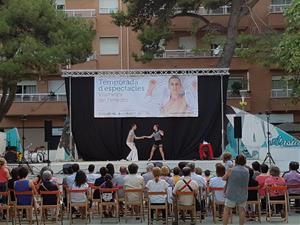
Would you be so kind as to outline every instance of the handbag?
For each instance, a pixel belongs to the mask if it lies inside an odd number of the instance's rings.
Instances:
[[[201,211],[201,207],[202,209],[200,201],[194,196],[195,198],[196,207],[196,211]],[[189,189],[191,192],[195,192],[194,191],[184,179],[183,180],[183,181]]]

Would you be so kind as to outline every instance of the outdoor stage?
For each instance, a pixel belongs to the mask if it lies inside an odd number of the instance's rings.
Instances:
[[[77,163],[80,165],[81,170],[86,172],[89,164],[94,164],[96,168],[94,172],[98,172],[100,167],[105,166],[109,163],[112,163],[115,167],[116,174],[117,172],[118,174],[120,166],[127,166],[133,162],[127,161],[83,161],[71,162],[66,161],[62,162],[51,162],[50,166],[55,174],[62,174],[62,169],[64,164],[68,164]],[[159,162],[164,164],[162,165],[167,165],[171,169],[179,165],[177,164],[182,161],[189,162],[194,162],[196,165],[196,167],[200,167],[203,171],[208,169],[213,172],[215,171],[215,164],[223,162],[220,160],[194,160],[196,161],[190,160],[170,160],[162,161],[159,160],[155,161],[151,161],[152,163]],[[288,170],[288,165],[290,161],[284,160],[280,161],[275,160],[276,165],[283,171]],[[47,163],[30,163],[30,165],[33,169],[34,174],[38,174],[38,172],[42,167],[47,166]],[[139,167],[139,173],[145,172],[145,169],[149,161],[139,161],[135,163],[137,163]],[[18,166],[20,164],[9,164],[8,166],[11,168]],[[247,165],[251,166],[251,163],[256,160],[247,160]],[[258,161],[262,163],[259,159]]]

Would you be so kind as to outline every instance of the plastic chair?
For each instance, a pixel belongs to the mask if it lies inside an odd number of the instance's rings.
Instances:
[[[266,220],[269,220],[271,223],[271,219],[275,217],[272,216],[272,207],[270,206],[275,206],[279,204],[279,205],[283,205],[285,214],[284,221],[288,222],[288,201],[287,186],[270,186],[266,188],[267,193],[268,211],[267,215]],[[272,198],[270,195],[270,191],[278,191],[283,192],[283,199],[281,200],[270,199]]]
[[[72,207],[83,208],[85,212],[85,224],[89,223],[88,222],[88,217],[89,219],[90,222],[89,209],[89,202],[88,197],[87,195],[86,201],[82,202],[72,202],[71,195],[72,197],[72,193],[82,193],[88,195],[88,193],[89,189],[78,189],[80,190],[74,189],[68,189],[68,193],[69,193],[68,197],[69,201],[69,210],[70,224],[74,223],[73,222],[72,211]]]
[[[44,225],[45,224],[47,219],[46,215],[48,210],[54,210],[55,212],[55,221],[57,224],[59,217],[58,219],[60,211],[61,213],[61,219],[63,219],[63,214],[61,208],[61,202],[60,195],[61,197],[61,192],[57,190],[58,191],[40,191],[41,201],[41,210],[42,212],[41,217],[41,221]],[[55,205],[45,205],[43,204],[44,200],[44,197],[48,197],[50,196],[56,196],[56,198],[57,200]]]
[[[35,214],[37,223],[38,225],[39,223],[37,215],[37,211],[36,207],[34,203],[34,198],[33,191],[28,191],[20,192],[14,191],[16,202],[14,206],[14,217],[15,221],[17,216],[18,218],[19,224],[21,225],[21,221],[19,211],[23,214],[24,211],[26,211],[26,215],[29,221],[29,224],[32,224],[32,219],[33,209],[36,209],[34,210]],[[26,205],[20,205],[18,201],[18,197],[22,197],[23,196],[29,196],[31,197],[30,204]]]
[[[166,214],[165,215],[165,220],[167,225],[168,223],[168,211],[167,192],[148,192],[148,196],[149,200],[151,197],[160,196],[165,196],[165,200],[164,204],[160,205],[155,205],[150,203],[150,200],[148,202],[148,225],[150,225],[152,222],[151,214],[151,210],[155,210],[156,211],[156,215],[158,218],[158,210],[165,210]]]
[[[106,207],[110,207],[110,206],[114,208],[115,210],[115,216],[117,220],[117,222],[120,222],[119,207],[118,190],[120,189],[116,188],[100,188],[100,207],[101,221],[102,224],[103,220],[103,208]],[[104,198],[105,194],[111,194],[112,200],[113,201],[105,201]]]
[[[194,192],[177,191],[176,194],[175,200],[176,202],[176,206],[174,206],[178,209],[173,212],[176,213],[177,218],[179,218],[179,212],[182,211],[190,211],[192,215],[191,218],[191,220],[195,219],[195,224],[197,220],[196,202],[196,197]],[[187,196],[192,197],[193,200],[191,205],[183,205],[179,204],[179,201],[181,197],[189,197]],[[200,223],[201,221],[201,215],[200,217]]]
[[[7,213],[6,218],[6,224],[8,225],[9,213],[10,208],[10,204],[9,191],[5,191],[7,192],[0,192],[0,197],[1,195],[3,199],[4,196],[6,198],[6,202],[0,204],[0,210],[2,214],[3,215],[4,215],[4,211],[5,209]]]
[[[144,219],[144,198],[143,200],[144,189],[124,189],[125,198],[124,203],[124,209],[125,207],[124,213],[125,221],[127,224],[127,220],[129,216],[128,213],[128,209],[130,206],[133,207],[138,207],[139,209],[139,215],[141,219],[141,223]],[[136,194],[138,200],[136,201],[132,201],[128,198],[130,194]]]
[[[256,210],[257,208],[257,214],[258,220],[261,224],[261,205],[260,196],[258,190],[259,190],[259,186],[255,187],[248,187],[248,191],[257,191],[257,198],[256,200],[248,201],[247,200],[247,205],[255,205]]]
[[[216,223],[217,206],[222,207],[224,207],[225,202],[223,201],[217,201],[215,196],[215,192],[218,191],[222,191],[224,194],[224,188],[218,187],[210,187],[209,186],[208,191],[211,195],[210,201],[211,200],[212,213],[213,217],[213,222]]]

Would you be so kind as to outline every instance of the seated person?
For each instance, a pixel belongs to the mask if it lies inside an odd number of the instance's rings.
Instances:
[[[101,186],[105,181],[105,176],[108,172],[107,168],[105,167],[101,167],[99,173],[100,171],[100,177],[95,180],[94,186]],[[100,199],[100,193],[98,189],[94,191],[93,196],[94,199]]]
[[[13,190],[14,190],[14,187],[15,181],[19,180],[19,167],[16,167],[12,169],[10,173],[11,178],[8,181],[8,189]],[[13,203],[15,200],[15,198],[14,191],[10,191],[10,199]]]
[[[164,205],[166,202],[167,201],[167,189],[169,185],[168,184],[165,180],[160,179],[161,169],[158,167],[154,167],[152,171],[154,178],[154,179],[148,181],[146,185],[146,187],[148,190],[148,192],[165,192],[166,194],[166,195],[161,195],[149,196],[149,200],[151,205]],[[151,212],[151,220],[153,217],[154,213],[154,209],[152,209]],[[167,217],[166,216],[166,212],[164,210],[163,213],[163,218]]]
[[[14,186],[15,192],[23,192],[32,191],[34,195],[36,193],[35,186],[33,182],[27,179],[28,171],[28,170],[26,167],[22,166],[19,169],[19,180],[15,181],[15,185]],[[17,195],[16,197],[17,201],[17,205],[31,205],[33,202],[33,196],[31,195]]]
[[[51,181],[52,179],[52,175],[51,171],[47,170],[43,172],[42,177],[42,183],[40,184],[39,191],[57,191],[59,190],[57,185],[55,182]],[[57,196],[55,195],[46,195],[44,196],[43,197],[43,205],[56,205],[57,203]]]
[[[283,177],[285,180],[287,185],[295,185],[300,186],[300,172],[298,171],[299,167],[299,163],[294,161],[291,161],[289,165],[289,171],[285,173],[284,173]],[[297,188],[290,188],[289,187],[288,192],[290,196],[299,196],[300,194],[300,189],[299,187]],[[300,207],[300,199],[295,199],[295,207]]]

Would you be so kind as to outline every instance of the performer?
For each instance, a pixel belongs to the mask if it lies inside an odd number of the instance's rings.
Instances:
[[[131,127],[131,129],[128,134],[126,142],[127,145],[131,150],[129,154],[126,159],[129,161],[138,161],[138,152],[134,142],[135,139],[144,139],[144,137],[139,137],[135,136],[135,130],[137,129],[137,125],[136,124],[132,124]]]
[[[155,124],[153,127],[154,132],[149,136],[145,136],[145,138],[154,138],[154,143],[151,150],[150,157],[148,160],[148,161],[152,160],[153,155],[156,149],[159,148],[160,153],[163,160],[165,161],[164,153],[163,149],[162,138],[164,135],[164,131],[160,130],[158,124]]]

